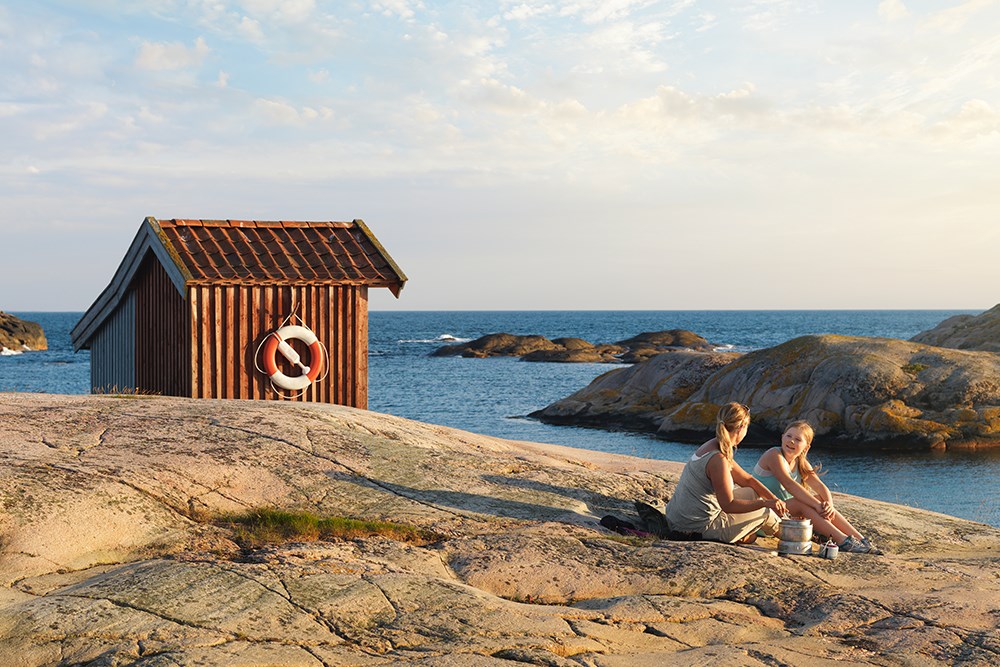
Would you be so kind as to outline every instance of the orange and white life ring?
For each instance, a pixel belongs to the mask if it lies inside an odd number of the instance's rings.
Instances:
[[[323,347],[313,332],[305,326],[291,325],[282,327],[269,335],[264,345],[262,357],[265,372],[275,386],[292,391],[305,389],[320,376],[323,366]],[[303,372],[297,376],[287,376],[279,370],[276,361],[276,352],[281,353],[289,362],[300,367]],[[303,364],[300,356],[286,341],[290,339],[300,340],[309,346],[310,352],[309,365]]]

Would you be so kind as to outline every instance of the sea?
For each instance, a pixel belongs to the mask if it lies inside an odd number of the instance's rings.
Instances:
[[[579,337],[594,343],[615,342],[645,332],[678,329],[692,330],[722,349],[746,352],[775,345],[801,335],[825,333],[907,339],[953,315],[980,313],[969,310],[745,311],[372,311],[369,316],[369,406],[370,410],[505,438],[555,444],[654,459],[684,461],[696,445],[666,441],[644,433],[545,424],[525,416],[587,385],[596,377],[621,365],[592,363],[576,364],[525,362],[512,358],[473,359],[429,356],[441,345],[471,340],[490,333],[537,334],[550,338]],[[809,459],[824,466],[824,482],[836,491],[935,511],[999,527],[1000,451],[841,451],[823,448],[818,441]],[[19,312],[14,315],[41,324],[49,340],[49,351],[0,356],[0,391],[82,394],[89,392],[89,352],[73,353],[68,333],[83,314],[78,312]],[[744,447],[737,451],[737,462],[750,469],[762,451]]]

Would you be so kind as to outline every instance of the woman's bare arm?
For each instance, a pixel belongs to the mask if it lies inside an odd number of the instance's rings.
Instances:
[[[777,500],[777,497],[765,486],[757,479],[745,471],[737,462],[733,461],[731,465],[731,473],[733,481],[739,486],[753,489],[759,497],[766,499],[773,499]]]
[[[714,456],[708,463],[706,471],[712,484],[721,509],[725,512],[734,514],[751,512],[766,507],[771,509],[780,515],[785,513],[786,509],[783,502],[773,497],[769,498],[761,498],[750,500],[736,499],[733,494],[733,476],[729,461],[722,456]]]

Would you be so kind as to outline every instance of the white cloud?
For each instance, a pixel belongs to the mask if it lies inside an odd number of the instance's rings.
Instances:
[[[744,23],[744,27],[751,32],[781,33],[791,20],[803,13],[817,11],[808,3],[804,3],[799,0],[753,0],[744,8],[749,12]]]
[[[240,35],[252,42],[262,42],[265,38],[260,22],[247,16],[243,16],[237,26],[237,30]]]
[[[516,86],[504,84],[495,79],[482,79],[476,82],[463,82],[461,86],[462,95],[468,101],[477,105],[485,105],[503,113],[522,112],[537,107],[537,103],[528,96],[525,92]]]
[[[372,3],[372,9],[386,16],[395,16],[405,21],[412,21],[416,16],[416,11],[421,11],[425,9],[423,3],[418,0],[384,0]]]
[[[901,0],[882,0],[878,7],[878,13],[880,17],[890,22],[904,19],[910,16],[910,12]]]
[[[220,70],[216,82],[216,86],[219,88],[224,88],[228,87],[229,75],[227,72]]]
[[[163,115],[157,114],[151,111],[148,106],[141,106],[138,115],[140,119],[149,123],[156,123],[154,124],[162,123],[165,119]]]
[[[503,13],[503,18],[507,20],[516,21],[525,21],[534,17],[547,14],[552,10],[552,5],[528,4],[522,3],[508,10]]]
[[[139,69],[152,70],[174,70],[185,69],[199,66],[211,50],[200,36],[190,48],[179,42],[142,42],[135,64]]]
[[[576,49],[573,55],[578,59],[573,68],[575,72],[592,74],[625,72],[631,75],[639,73],[659,73],[667,70],[668,66],[660,54],[658,45],[669,40],[665,24],[657,22],[637,23],[622,21],[608,24],[592,31],[576,41]]]
[[[317,84],[327,83],[330,79],[329,71],[325,69],[321,69],[317,70],[310,70],[307,75],[309,80]]]
[[[652,0],[579,0],[574,2],[564,3],[558,13],[562,16],[578,16],[584,23],[594,24],[627,19],[637,12],[655,4]],[[689,5],[691,1],[678,3],[670,11],[675,11],[679,4],[681,10]]]
[[[27,110],[27,106],[21,104],[2,102],[0,102],[0,117],[5,117],[14,116],[22,113]]]
[[[696,18],[699,24],[695,31],[702,32],[715,28],[718,22],[718,17],[714,14],[706,12],[698,15]]]
[[[324,106],[317,108],[304,105],[301,109],[287,102],[280,100],[258,98],[254,103],[254,108],[263,118],[266,122],[277,125],[298,126],[310,121],[329,120],[334,117],[334,112],[331,108]]]
[[[315,0],[242,0],[241,5],[249,14],[267,17],[273,20],[290,23],[302,23],[315,18],[316,8]]]
[[[967,139],[990,135],[1000,136],[1000,113],[988,103],[978,98],[964,103],[957,114],[935,125],[933,129],[935,133],[946,137]]]
[[[938,31],[952,34],[961,31],[977,13],[996,5],[996,0],[968,0],[962,4],[931,14],[925,23],[924,28],[931,31]]]
[[[52,113],[46,116],[52,119],[42,120],[34,125],[35,136],[42,141],[46,141],[54,137],[73,133],[81,129],[91,127],[99,121],[108,115],[108,105],[102,102],[92,102],[85,104],[67,108],[62,111],[61,117],[52,117]]]

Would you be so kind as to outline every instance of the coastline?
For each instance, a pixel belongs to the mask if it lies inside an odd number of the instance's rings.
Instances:
[[[765,312],[649,311],[626,313],[620,311],[498,312],[412,312],[375,311],[371,313],[369,375],[371,410],[515,440],[555,443],[581,450],[605,451],[659,460],[682,461],[690,455],[691,445],[630,432],[551,426],[521,417],[587,385],[594,377],[615,367],[602,364],[559,365],[523,363],[508,359],[470,360],[427,357],[445,333],[469,339],[490,331],[505,330],[556,337],[577,334],[597,340],[614,340],[634,335],[638,331],[680,327],[704,334],[710,341],[729,341],[746,350],[778,343],[796,335],[824,330],[853,335],[877,334],[907,337],[928,328],[955,311],[813,311]],[[1000,451],[932,453],[881,452],[866,456],[852,451],[830,450],[818,455],[829,471],[824,480],[835,490],[950,514],[1000,527],[1000,508],[975,491],[956,495],[949,490],[971,475],[1000,476]],[[50,335],[50,351],[2,358],[0,382],[6,389],[53,392],[53,387],[73,387],[57,393],[84,394],[89,386],[89,352],[72,353],[67,334],[81,313],[54,314],[44,325]],[[760,452],[748,448],[737,457],[743,467],[752,466]],[[892,468],[891,484],[881,471]],[[36,314],[43,323],[52,314]],[[62,327],[65,341],[56,334]]]

